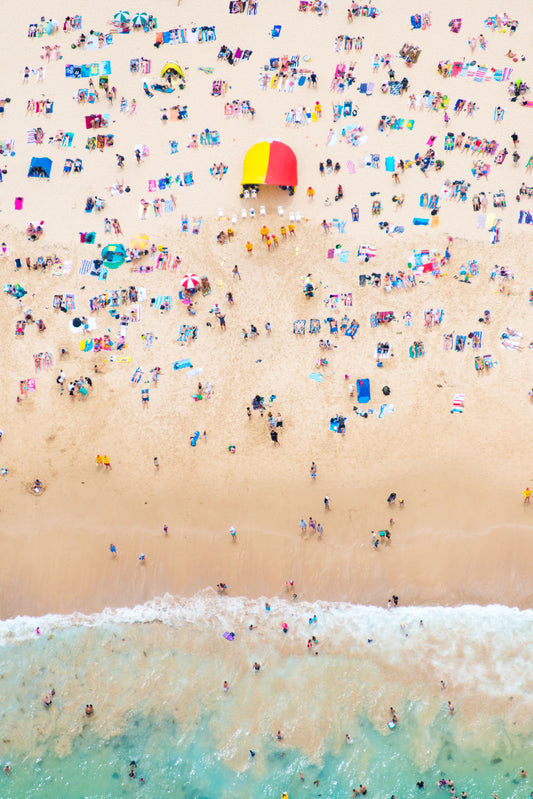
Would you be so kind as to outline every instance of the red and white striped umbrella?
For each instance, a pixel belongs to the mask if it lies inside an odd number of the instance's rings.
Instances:
[[[181,281],[181,285],[185,290],[191,290],[197,288],[201,283],[199,276],[195,274],[186,274]]]

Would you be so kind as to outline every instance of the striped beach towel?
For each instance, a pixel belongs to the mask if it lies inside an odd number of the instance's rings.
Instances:
[[[90,273],[93,267],[94,261],[91,259],[83,259],[81,265],[79,269],[79,274],[81,275],[85,275]]]
[[[455,394],[452,404],[452,408],[451,413],[462,413],[464,409],[464,394]]]
[[[360,245],[358,249],[358,256],[357,254],[358,259],[371,258],[375,257],[377,252],[376,248],[366,245]]]
[[[475,82],[482,82],[484,79],[487,73],[488,69],[486,66],[478,66],[475,72],[474,79]]]
[[[349,174],[354,174],[355,172],[355,165],[353,161],[351,160],[347,160],[346,162],[346,166]]]

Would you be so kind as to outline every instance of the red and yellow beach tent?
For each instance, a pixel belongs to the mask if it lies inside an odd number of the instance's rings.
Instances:
[[[277,140],[258,142],[248,150],[244,158],[242,185],[254,185],[297,186],[297,159],[292,149],[287,145]]]

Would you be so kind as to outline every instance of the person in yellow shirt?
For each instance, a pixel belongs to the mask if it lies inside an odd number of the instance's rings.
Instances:
[[[286,239],[287,237],[287,229],[285,226],[281,226],[280,231],[282,238]]]
[[[524,502],[529,504],[530,500],[530,498],[533,492],[531,491],[533,490],[528,487],[526,487],[523,491]]]
[[[249,254],[251,255],[253,251],[253,244],[249,241],[247,241],[245,246],[248,253]]]
[[[290,235],[296,235],[295,232],[295,228],[294,224],[290,223],[288,226],[288,230]]]

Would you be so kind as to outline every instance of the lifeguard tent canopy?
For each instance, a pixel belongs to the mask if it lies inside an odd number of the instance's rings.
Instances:
[[[293,151],[288,145],[276,140],[259,142],[251,147],[244,156],[242,185],[254,185],[297,186],[297,158]]]

